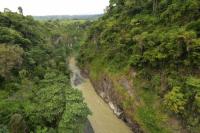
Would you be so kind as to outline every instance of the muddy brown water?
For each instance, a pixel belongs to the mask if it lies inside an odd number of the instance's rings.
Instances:
[[[95,133],[132,133],[132,132],[128,126],[121,120],[116,117],[113,112],[107,104],[98,96],[93,87],[89,79],[85,78],[84,78],[81,76],[79,68],[76,65],[76,61],[74,57],[71,57],[69,60],[69,68],[72,73],[71,76],[71,83],[73,87],[78,89],[83,92],[82,93],[88,106],[92,113],[88,118],[91,125]]]

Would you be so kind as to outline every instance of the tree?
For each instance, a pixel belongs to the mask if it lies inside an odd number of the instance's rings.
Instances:
[[[11,10],[7,8],[4,8],[4,12],[6,13],[7,12],[11,12]]]
[[[164,101],[165,107],[171,111],[175,113],[182,113],[180,112],[184,111],[186,103],[186,100],[184,95],[181,91],[181,88],[179,87],[174,87],[171,92],[170,92],[165,96]]]
[[[42,23],[36,21],[31,17],[22,16],[23,12],[22,8],[18,7],[19,13],[8,12],[4,13],[0,13],[0,133],[4,132],[21,133],[26,132],[49,133],[55,132],[59,129],[63,129],[64,133],[66,132],[66,128],[69,132],[78,131],[83,131],[83,126],[86,122],[89,111],[86,104],[83,102],[83,98],[80,92],[70,87],[69,72],[67,65],[67,57],[69,54],[69,50],[66,46],[67,38],[65,36],[72,38],[70,43],[76,44],[80,41],[79,38],[85,35],[78,31],[85,30],[78,26],[81,24],[66,24],[66,27],[58,21]],[[69,129],[72,125],[73,129]],[[65,125],[66,123],[70,125]]]
[[[158,10],[159,0],[153,0],[153,13],[156,14]]]
[[[19,5],[18,10],[21,15],[23,15],[23,10],[21,6],[20,7]]]
[[[26,133],[27,131],[27,127],[25,122],[21,114],[16,114],[12,115],[10,122],[10,131],[13,133]]]
[[[5,78],[8,78],[11,72],[11,70],[21,64],[22,64],[22,56],[24,51],[23,50],[23,49],[17,46],[12,46],[4,44],[0,44],[0,75]]]

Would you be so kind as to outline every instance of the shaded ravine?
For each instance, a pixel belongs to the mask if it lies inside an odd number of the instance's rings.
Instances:
[[[88,118],[91,125],[95,133],[132,133],[132,132],[128,126],[121,120],[116,117],[113,112],[107,104],[98,96],[93,87],[89,79],[84,78],[81,76],[79,68],[76,66],[76,62],[74,57],[71,57],[69,61],[69,68],[72,73],[71,78],[71,83],[73,87],[78,89],[82,92],[85,99],[85,101],[87,104],[92,113]]]

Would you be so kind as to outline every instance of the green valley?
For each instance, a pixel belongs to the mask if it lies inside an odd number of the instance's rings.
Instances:
[[[4,11],[0,12],[0,133],[131,133],[199,133],[200,129],[200,0],[107,0],[107,8],[104,4],[105,9],[103,14],[94,12],[84,15],[80,14],[74,15],[62,15],[65,9],[71,9],[71,3],[59,0],[56,5],[51,1],[40,10],[31,8],[23,8],[27,11],[33,10],[32,14],[40,14],[38,15],[28,15],[24,14],[22,7],[18,7],[18,12],[13,12],[4,6]],[[84,4],[79,1],[73,9],[78,12],[80,12]],[[95,9],[102,6],[95,3],[97,7],[92,7],[94,1],[87,4],[86,8]],[[50,9],[51,6],[56,9]]]

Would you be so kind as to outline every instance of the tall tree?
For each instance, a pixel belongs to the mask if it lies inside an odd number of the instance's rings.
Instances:
[[[22,15],[23,15],[23,9],[20,5],[18,8],[19,13]]]
[[[153,0],[153,12],[155,15],[158,11],[158,8],[159,0]]]
[[[7,8],[4,8],[4,12],[11,12],[11,10]]]

